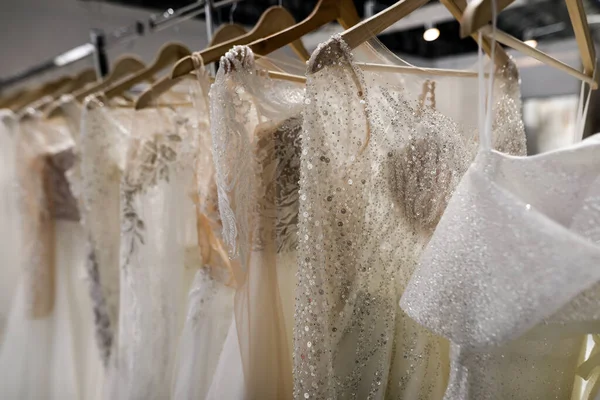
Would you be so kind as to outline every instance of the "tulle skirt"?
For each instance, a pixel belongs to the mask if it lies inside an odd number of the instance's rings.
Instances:
[[[233,321],[233,300],[234,290],[211,278],[205,269],[197,271],[189,296],[188,312],[181,340],[179,344],[179,355],[175,374],[172,400],[188,400],[205,399],[213,381],[219,360],[224,350],[225,341]],[[241,399],[241,397],[219,397],[222,398]],[[234,381],[229,381],[227,386],[231,385]],[[238,364],[241,371],[241,359]],[[239,345],[236,348],[239,355]],[[242,376],[240,382],[244,381]]]

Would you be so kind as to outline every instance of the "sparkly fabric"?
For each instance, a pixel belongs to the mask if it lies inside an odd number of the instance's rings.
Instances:
[[[293,292],[296,261],[292,237],[297,209],[296,195],[299,149],[297,145],[300,119],[296,118],[303,107],[304,90],[301,86],[284,81],[270,80],[257,70],[252,53],[248,47],[236,46],[221,59],[220,68],[210,93],[213,154],[216,167],[220,214],[223,226],[223,238],[233,256],[239,260],[242,272],[236,277],[235,320],[243,370],[246,398],[267,399],[290,399],[292,394],[291,338],[293,319]],[[211,390],[210,398],[220,398],[216,391]],[[224,370],[238,370],[235,365]]]
[[[402,299],[402,307],[417,321],[453,342],[451,378],[446,399],[569,399],[572,392],[580,353],[585,342],[585,333],[600,333],[600,314],[597,306],[600,299],[598,265],[600,261],[600,190],[599,138],[593,137],[572,147],[531,157],[513,157],[494,151],[482,150],[460,183]]]
[[[441,399],[445,391],[449,370],[449,350],[447,341],[434,335],[408,317],[399,307],[398,303],[419,258],[461,177],[476,154],[476,120],[461,101],[477,97],[477,80],[394,74],[382,75],[362,70],[340,37],[335,37],[315,51],[309,63],[303,126],[300,192],[298,278],[294,338],[294,398],[302,399]],[[520,95],[515,66],[508,65],[497,85],[495,102],[494,147],[510,153],[525,154],[525,138],[520,115]]]

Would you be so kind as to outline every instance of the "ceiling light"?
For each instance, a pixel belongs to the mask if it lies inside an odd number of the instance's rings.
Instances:
[[[533,48],[536,48],[538,44],[537,40],[531,39],[530,40],[526,40],[524,43],[529,46]]]
[[[423,39],[428,42],[436,40],[440,35],[440,31],[436,28],[428,28],[423,34]]]

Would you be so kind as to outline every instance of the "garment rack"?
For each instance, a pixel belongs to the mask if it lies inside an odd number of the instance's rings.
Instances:
[[[101,30],[93,29],[90,33],[90,42],[84,44],[73,48],[26,70],[8,78],[0,79],[0,92],[11,86],[18,84],[55,69],[63,67],[84,59],[93,55],[95,58],[95,65],[97,76],[102,77],[108,73],[108,59],[106,54],[106,50],[115,45],[120,44],[144,35],[145,31],[144,22],[138,21],[130,25],[116,29],[107,34]]]
[[[150,16],[146,23],[138,20],[133,24],[119,28],[107,34],[100,30],[91,30],[90,35],[90,42],[81,45],[64,52],[59,55],[30,68],[13,76],[5,78],[0,78],[0,93],[9,87],[16,85],[52,70],[66,66],[94,55],[94,63],[98,77],[106,76],[109,71],[106,50],[114,46],[147,34],[157,32],[195,17],[206,13],[209,8],[213,10],[240,2],[242,0],[223,0],[215,2],[202,0],[177,10],[169,9],[161,14]],[[212,24],[212,16],[209,12],[207,27],[208,30]]]
[[[210,5],[211,10],[215,10],[230,5],[241,2],[243,0],[224,0],[215,2],[202,0],[177,10],[170,9],[160,14],[156,14],[151,17],[148,23],[149,30],[152,32],[157,32],[165,29],[182,22],[203,14],[207,13],[207,5]]]

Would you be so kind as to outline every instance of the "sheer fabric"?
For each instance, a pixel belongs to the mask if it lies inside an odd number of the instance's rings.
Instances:
[[[220,359],[225,365],[226,356],[222,357],[226,338],[231,326],[233,321],[233,300],[234,290],[211,276],[209,270],[203,268],[197,272],[189,295],[188,312],[179,347],[179,358],[175,375],[174,390],[171,398],[178,400],[207,399]],[[219,372],[221,377],[227,377],[227,381],[215,383],[213,388],[234,387],[244,380],[241,374],[236,380],[231,370]],[[237,399],[245,398],[241,395],[226,398]],[[239,346],[229,346],[230,350],[234,348],[239,352]],[[241,372],[241,361],[232,365],[238,365]]]
[[[121,235],[120,280],[121,290],[118,352],[119,399],[164,399],[170,396],[179,340],[185,317],[187,294],[195,272],[200,265],[186,265],[186,258],[191,250],[199,251],[197,244],[194,196],[194,167],[198,144],[194,123],[192,107],[175,109],[149,109],[136,111],[121,188]]]
[[[240,272],[236,275],[235,316],[236,333],[231,331],[226,341],[224,355],[230,354],[232,362],[236,362],[233,349],[237,342],[241,356],[245,388],[236,388],[238,394],[243,393],[246,398],[276,399],[292,398],[291,346],[293,290],[295,267],[295,245],[288,240],[293,240],[293,226],[297,208],[294,191],[297,184],[293,177],[299,166],[299,147],[294,145],[299,138],[300,128],[298,116],[303,106],[303,87],[283,81],[271,81],[257,70],[252,52],[246,47],[236,46],[221,59],[219,71],[210,92],[212,141],[214,161],[217,169],[217,183],[220,215],[223,227],[223,239],[240,264]],[[223,386],[211,388],[209,398],[229,398],[221,390],[230,388]],[[239,371],[238,366],[232,365],[223,369]],[[217,372],[215,382],[223,381]]]
[[[221,238],[221,223],[217,205],[218,199],[214,164],[212,154],[212,140],[210,131],[208,94],[210,85],[209,77],[203,67],[197,70],[198,86],[192,93],[196,114],[195,136],[197,143],[195,162],[196,186],[193,198],[196,206],[195,225],[195,244],[189,244],[188,253],[194,257],[187,257],[186,268],[197,271],[189,293],[186,319],[178,349],[178,354],[173,385],[172,399],[203,399],[210,398],[209,389],[243,387],[243,375],[233,381],[232,370],[218,370],[218,365],[231,366],[224,362],[228,358],[224,353],[228,334],[233,323],[233,298],[235,291],[230,285],[234,282],[233,271],[239,264],[229,260]],[[236,335],[228,339],[231,344],[226,348],[233,349],[239,355],[239,347]],[[215,383],[215,377],[217,373],[227,381]],[[226,398],[244,398],[240,395]],[[241,372],[241,361],[238,368]]]
[[[599,137],[592,137],[575,146],[531,157],[513,157],[494,151],[482,149],[461,182],[442,219],[402,300],[402,306],[414,319],[453,342],[452,377],[446,399],[476,398],[481,399],[510,398],[528,399],[570,398],[586,333],[599,333],[600,326],[597,306],[599,298],[597,265],[600,260],[598,185],[600,181],[600,166],[597,155],[600,148]]]
[[[398,303],[424,248],[431,236],[459,179],[477,152],[476,119],[460,99],[477,98],[476,80],[471,78],[440,78],[418,74],[380,74],[362,69],[354,57],[369,53],[364,49],[350,51],[340,37],[334,37],[314,52],[309,63],[303,127],[300,190],[298,277],[295,323],[294,374],[294,397],[300,399],[352,398],[369,399],[442,399],[449,374],[448,343],[413,321],[399,308]],[[494,103],[494,147],[513,154],[525,154],[525,142],[520,113],[519,86],[515,66],[506,66],[498,83]]]

